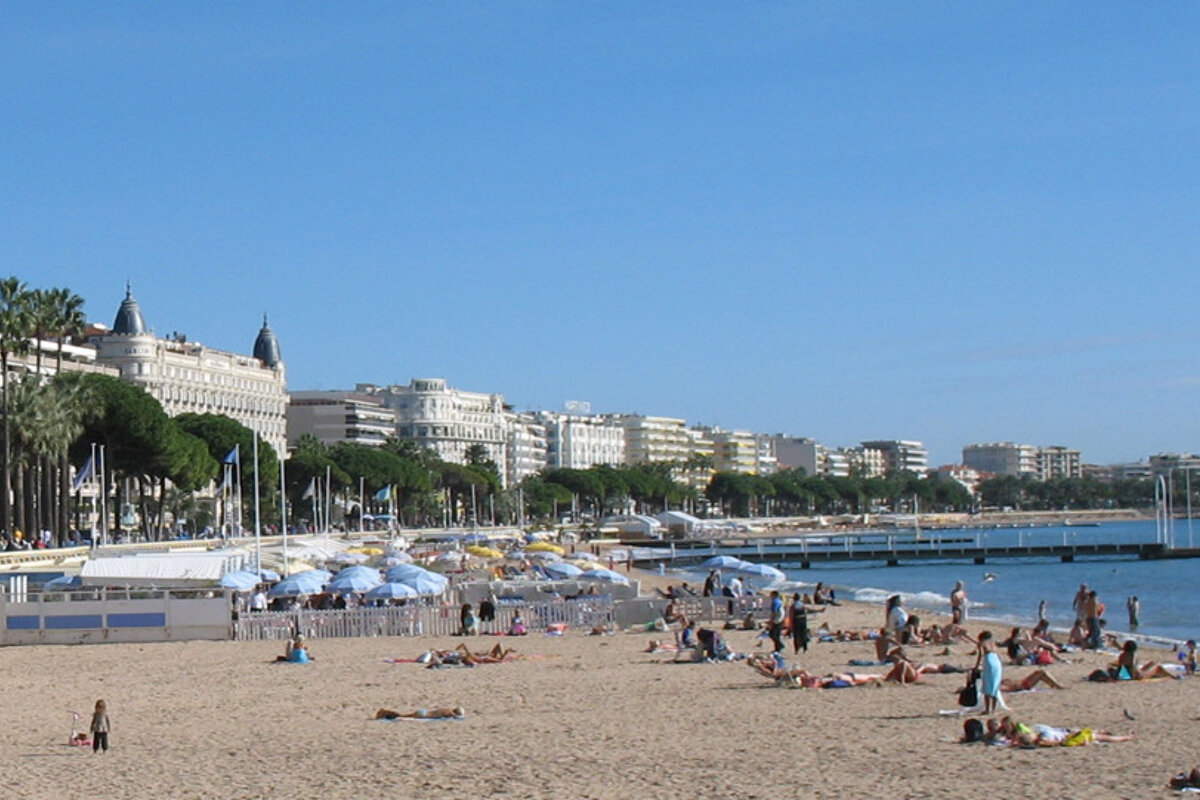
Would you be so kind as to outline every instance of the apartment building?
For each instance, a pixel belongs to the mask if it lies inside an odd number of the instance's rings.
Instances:
[[[378,447],[396,434],[396,412],[385,406],[379,396],[349,391],[300,391],[292,393],[287,415],[288,443],[293,447],[302,436],[311,435],[326,445],[345,442]]]

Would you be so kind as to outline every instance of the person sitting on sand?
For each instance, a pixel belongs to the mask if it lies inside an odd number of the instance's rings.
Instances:
[[[524,619],[520,611],[516,611],[513,616],[508,633],[509,636],[523,636],[527,634],[527,630]]]
[[[1076,620],[1072,627],[1068,633],[1068,644],[1073,647],[1080,648],[1085,646],[1087,639],[1087,632],[1085,626],[1080,620]]]
[[[1172,777],[1168,783],[1169,788],[1177,790],[1190,789],[1200,789],[1200,767],[1196,767],[1189,773],[1185,772],[1181,772]]]
[[[307,663],[312,660],[305,642],[305,637],[301,634],[297,633],[292,639],[289,639],[285,646],[285,652],[283,656],[276,656],[276,662],[300,663]]]
[[[1174,673],[1164,665],[1153,662],[1147,662],[1139,666],[1137,658],[1138,646],[1136,640],[1126,640],[1118,660],[1107,669],[1096,670],[1088,676],[1089,680],[1096,682],[1109,682],[1125,680],[1141,680],[1161,677],[1182,679],[1182,675]]]
[[[678,623],[682,627],[686,627],[688,623],[688,619],[682,610],[681,605],[677,599],[673,598],[666,604],[663,613],[663,619],[669,625]]]
[[[927,643],[937,645],[949,645],[961,640],[977,646],[976,641],[964,627],[952,622],[940,627],[934,624],[925,630],[923,634]]]
[[[412,712],[403,713],[385,709],[379,709],[375,714],[374,719],[392,720],[401,719],[465,719],[465,711],[460,705],[452,708],[442,707],[431,709],[419,709]]]
[[[692,621],[688,621],[680,633],[678,645],[680,649],[694,648],[699,645],[695,633],[695,623]]]
[[[1197,644],[1195,640],[1189,638],[1186,642],[1184,651],[1180,652],[1179,656],[1184,665],[1186,671],[1189,675],[1195,674],[1197,667]]]
[[[1000,719],[999,728],[1002,734],[1015,746],[1039,746],[1043,747],[1066,746],[1082,746],[1094,742],[1126,742],[1134,739],[1134,735],[1118,735],[1089,728],[1073,729],[1037,724],[1026,724],[1014,721],[1009,715]]]

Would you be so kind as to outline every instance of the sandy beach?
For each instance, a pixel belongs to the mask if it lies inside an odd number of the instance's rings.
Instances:
[[[167,644],[12,647],[2,653],[8,665],[0,759],[10,798],[319,798],[483,796],[546,797],[959,797],[995,793],[1065,797],[1150,797],[1164,795],[1169,775],[1200,762],[1200,748],[1191,742],[1200,714],[1200,679],[1088,684],[1082,677],[1110,658],[1102,654],[1072,655],[1078,662],[1051,667],[1069,689],[1007,695],[1013,714],[1024,721],[1137,733],[1134,743],[1026,750],[957,744],[963,720],[937,714],[954,706],[962,675],[931,675],[920,685],[821,690],[779,688],[741,663],[672,664],[670,656],[644,653],[652,634],[589,636],[573,631],[565,636],[479,637],[470,641],[475,650],[503,641],[528,658],[511,663],[441,670],[388,659],[412,659],[431,647],[454,647],[461,638],[387,638],[312,641],[314,664],[271,664],[281,647],[275,643],[196,642]],[[108,701],[113,749],[106,756],[66,745],[74,710],[86,720],[95,699]],[[814,643],[798,662],[817,672],[845,671],[849,660],[871,658],[870,642]],[[402,711],[460,704],[468,711],[462,721],[375,721],[372,716],[381,706]],[[849,604],[813,618],[840,628],[878,626],[883,609]],[[919,660],[971,665],[971,646],[960,643],[945,657],[937,646],[915,650]],[[727,637],[735,650],[755,652],[756,633],[732,630]],[[1023,676],[1030,668],[1006,667],[1006,675]]]

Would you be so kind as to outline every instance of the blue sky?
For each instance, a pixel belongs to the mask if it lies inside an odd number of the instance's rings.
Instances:
[[[834,446],[875,438],[922,438],[936,463],[957,461],[964,443],[1000,440],[1077,446],[1089,462],[1131,461],[1162,450],[1199,450],[1196,257],[1200,236],[1200,8],[1190,4],[777,3],[73,3],[0,5],[0,240],[7,270],[36,286],[67,285],[84,297],[91,317],[111,325],[128,277],[150,323],[161,335],[177,329],[212,346],[248,352],[264,310],[280,338],[293,390],[442,376],[461,389],[500,392],[518,408],[558,408],[568,399],[590,400],[594,409],[678,416],[697,423],[810,436]]]

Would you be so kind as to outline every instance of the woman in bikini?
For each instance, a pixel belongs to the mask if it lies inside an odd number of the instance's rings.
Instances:
[[[379,709],[376,713],[374,719],[394,720],[403,718],[408,719],[464,719],[465,711],[460,705],[452,708],[442,707],[431,709],[419,709],[412,712],[403,713],[385,709]]]

